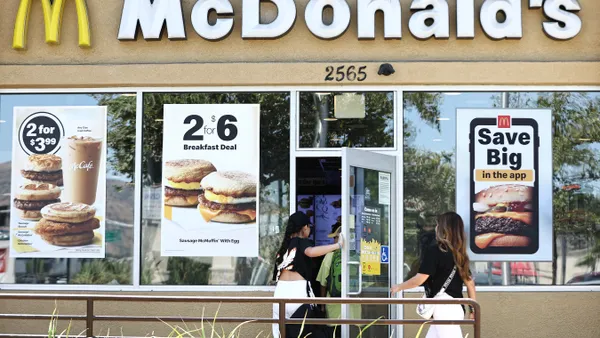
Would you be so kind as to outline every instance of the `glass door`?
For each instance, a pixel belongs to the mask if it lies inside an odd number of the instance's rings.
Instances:
[[[395,282],[396,273],[394,257],[396,239],[392,225],[396,224],[395,196],[396,162],[395,156],[384,155],[369,151],[347,148],[342,148],[342,232],[346,241],[342,255],[343,268],[342,279],[342,297],[379,298],[388,298],[391,284]],[[343,305],[342,310],[342,318],[396,318],[396,307],[387,305],[360,305]],[[392,333],[387,326],[372,326],[362,333],[362,338],[389,337]],[[342,337],[356,337],[360,329],[355,326],[343,325],[342,330]]]

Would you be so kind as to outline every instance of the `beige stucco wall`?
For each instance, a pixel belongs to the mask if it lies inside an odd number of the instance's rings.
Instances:
[[[479,292],[478,297],[482,307],[482,337],[559,338],[571,337],[576,338],[597,338],[600,327],[600,293],[584,292],[559,293],[555,292],[501,292]],[[167,305],[156,303],[113,303],[109,302],[96,304],[96,313],[101,315],[170,316],[201,316],[205,307],[205,317],[213,318],[215,307],[202,304],[177,304]],[[121,323],[109,323],[99,322],[95,324],[95,335],[105,335],[110,331],[111,335],[138,336],[168,334],[169,328],[164,324],[157,321],[143,324]],[[54,308],[54,302],[42,302],[32,301],[22,302],[0,300],[0,312],[51,314]],[[222,305],[218,316],[227,317],[243,316],[256,317],[270,317],[272,309],[267,305]],[[12,321],[0,320],[0,333],[44,333],[48,327],[46,321]],[[57,307],[61,314],[83,314],[85,310],[85,303],[60,302]],[[266,325],[250,324],[243,326],[242,338],[254,337],[263,330],[263,338],[270,328]],[[270,296],[269,293],[177,293],[178,296],[186,295],[221,296]],[[404,337],[415,337],[418,327],[406,325]],[[414,307],[405,306],[406,318],[415,319]],[[80,333],[83,329],[82,323],[76,323],[72,332]],[[200,323],[186,323],[191,330]],[[68,323],[64,321],[59,324],[59,328],[65,329]],[[465,328],[465,334],[469,332],[469,337],[473,337],[472,329]]]
[[[34,1],[28,35],[28,48],[25,52],[11,49],[13,28],[18,1],[4,1],[0,13],[0,87],[9,88],[42,87],[146,86],[177,85],[182,86],[284,84],[313,85],[324,84],[326,65],[351,64],[368,65],[368,79],[361,84],[513,84],[540,85],[592,85],[600,83],[600,23],[600,1],[580,0],[583,10],[578,12],[584,24],[581,33],[571,41],[556,41],[547,37],[542,31],[543,13],[540,9],[528,10],[526,1],[522,1],[524,37],[520,40],[492,41],[484,35],[476,18],[476,37],[472,40],[457,40],[455,30],[456,24],[454,2],[451,0],[451,39],[418,41],[408,32],[409,0],[402,0],[403,20],[403,40],[383,40],[381,19],[377,25],[377,40],[360,42],[357,37],[355,0],[350,0],[353,15],[349,30],[341,37],[332,41],[321,41],[309,32],[304,21],[305,0],[296,1],[298,9],[295,28],[283,38],[269,41],[241,39],[241,1],[232,1],[236,15],[234,31],[228,38],[219,42],[208,42],[198,36],[191,25],[190,14],[195,0],[183,0],[184,16],[188,38],[184,41],[144,41],[141,37],[136,41],[120,42],[117,38],[123,0],[87,1],[92,29],[92,49],[82,49],[77,46],[76,14],[73,1],[67,1],[60,45],[54,46],[45,44],[41,7]],[[389,77],[376,76],[378,65],[383,62],[394,63],[397,73]],[[483,0],[477,0],[477,14]]]

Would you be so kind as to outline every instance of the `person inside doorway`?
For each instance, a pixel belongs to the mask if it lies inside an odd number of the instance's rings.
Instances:
[[[298,211],[293,214],[289,217],[284,236],[281,246],[277,253],[276,260],[276,264],[273,276],[276,282],[274,297],[279,298],[298,298],[315,297],[309,281],[312,279],[312,258],[322,256],[340,249],[343,247],[343,238],[339,237],[337,242],[329,245],[313,246],[312,242],[308,238],[311,232],[311,225],[310,218],[302,212]],[[288,319],[299,309],[302,304],[286,304],[285,314]],[[273,304],[273,318],[279,319],[279,304]],[[273,338],[279,337],[279,326],[273,323]]]
[[[443,287],[447,285],[445,292],[440,294],[442,299],[463,298],[462,290],[463,282],[466,286],[469,298],[476,299],[475,284],[471,274],[469,266],[470,262],[466,250],[466,238],[462,218],[454,212],[447,212],[437,217],[437,224],[435,229],[436,239],[435,243],[427,248],[424,252],[418,272],[415,276],[401,284],[393,286],[391,290],[392,295],[402,291],[424,285],[427,297],[432,298],[438,294]],[[457,304],[447,305],[434,305],[433,320],[459,320],[464,319],[465,314],[463,306]],[[431,325],[426,338],[463,338],[462,332],[459,325]],[[473,309],[471,309],[471,317],[473,317]]]
[[[321,285],[321,297],[341,297],[342,262],[341,251],[339,250],[326,254],[325,256],[316,279]],[[325,309],[327,317],[337,319],[341,318],[341,304],[326,304]],[[338,222],[332,225],[332,229],[328,237],[333,238],[334,243],[338,243],[340,237],[341,227],[341,222],[339,219]],[[360,318],[361,310],[360,304],[350,304],[350,318]],[[341,327],[330,324],[332,338],[335,331],[335,338],[341,337]]]

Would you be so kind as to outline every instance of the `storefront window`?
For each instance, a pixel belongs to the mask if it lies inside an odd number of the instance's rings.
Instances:
[[[141,284],[161,285],[266,285],[271,281],[275,253],[281,241],[281,231],[289,214],[289,180],[290,174],[289,147],[290,93],[145,93],[144,98],[143,147],[142,247],[142,255]],[[161,217],[163,126],[163,121],[168,118],[163,109],[163,104],[260,104],[260,179],[258,224],[259,228],[259,257],[169,257],[161,256]]]
[[[60,240],[44,243],[38,239],[31,248],[53,258],[21,258],[7,257],[10,261],[0,272],[0,283],[37,284],[132,284],[133,258],[134,192],[134,176],[133,165],[135,149],[135,117],[136,99],[134,94],[2,94],[0,98],[0,249],[9,250],[9,237],[10,229],[11,217],[17,217],[17,213],[11,215],[11,207],[15,202],[11,200],[11,173],[15,166],[12,162],[13,156],[13,139],[18,137],[13,125],[13,112],[16,107],[39,107],[108,106],[107,115],[108,121],[103,120],[96,122],[107,125],[106,138],[106,192],[106,201],[95,201],[96,205],[103,205],[99,209],[105,209],[103,239],[98,230],[94,239],[105,243],[105,258],[67,258],[70,254],[62,254],[68,247],[61,249],[47,244],[61,245]],[[86,126],[89,117],[82,111],[77,127]],[[67,188],[65,182],[61,197],[64,202]],[[63,174],[67,167],[63,158]],[[88,171],[93,171],[93,167],[87,167]]]
[[[392,92],[362,92],[358,93],[342,92],[334,93],[312,92],[302,92],[299,96],[300,107],[299,116],[299,142],[300,148],[338,148],[343,147],[366,148],[394,148],[394,96]]]
[[[552,170],[553,212],[553,262],[512,262],[504,266],[498,262],[475,262],[472,267],[477,285],[503,285],[503,273],[507,275],[511,285],[600,285],[600,275],[596,272],[600,258],[598,251],[600,237],[600,92],[510,92],[508,96],[508,108],[543,108],[552,110],[553,120]],[[420,248],[434,238],[435,216],[443,211],[456,210],[455,186],[456,172],[456,108],[493,108],[502,106],[501,93],[486,92],[436,93],[404,93],[404,208],[405,278],[412,276],[418,268]]]

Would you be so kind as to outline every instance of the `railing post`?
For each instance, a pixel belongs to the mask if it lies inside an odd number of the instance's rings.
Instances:
[[[285,316],[286,311],[285,306],[285,301],[280,300],[279,303],[279,333],[281,338],[285,338],[286,337]],[[279,338],[277,337],[272,337],[275,338]]]
[[[86,337],[94,337],[93,333],[94,309],[93,298],[89,298],[85,301],[87,302],[86,321],[87,333]]]
[[[475,311],[474,316],[475,321],[474,328],[474,337],[477,338],[481,338],[481,315],[480,306],[477,302],[474,307]]]

